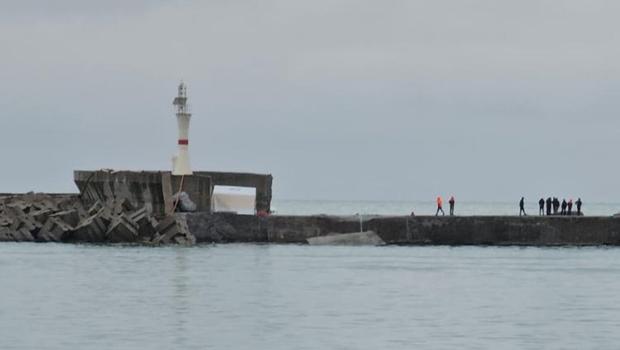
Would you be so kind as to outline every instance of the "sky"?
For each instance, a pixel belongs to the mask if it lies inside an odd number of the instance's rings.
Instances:
[[[191,107],[190,156],[194,170],[243,171],[273,174],[275,199],[389,200],[430,200],[438,195],[454,195],[460,200],[507,201],[545,196],[581,197],[586,201],[612,202],[620,199],[618,151],[620,147],[620,41],[620,2],[603,0],[373,0],[243,0],[171,1],[0,0],[0,192],[76,192],[71,176],[74,169],[170,170],[178,133],[171,103],[180,79],[187,83]]]

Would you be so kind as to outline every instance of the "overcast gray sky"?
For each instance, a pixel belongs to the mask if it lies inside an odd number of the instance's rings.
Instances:
[[[2,160],[0,192],[35,191],[74,191],[72,169],[169,169],[176,142],[176,124],[171,103],[180,79],[187,81],[193,112],[190,149],[194,169],[266,172],[274,174],[274,193],[277,198],[427,200],[439,195],[455,194],[460,200],[512,200],[523,195],[533,198],[541,195],[580,196],[589,201],[613,201],[619,199],[620,101],[620,2],[599,0],[432,0],[375,1],[359,0],[252,0],[168,1],[0,0],[0,156]]]

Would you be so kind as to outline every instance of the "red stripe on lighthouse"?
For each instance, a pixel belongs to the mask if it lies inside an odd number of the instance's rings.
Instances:
[[[188,145],[188,140],[186,139],[179,139],[178,142],[179,145]]]

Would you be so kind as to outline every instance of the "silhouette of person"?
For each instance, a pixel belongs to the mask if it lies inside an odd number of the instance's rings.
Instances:
[[[519,215],[520,216],[527,216],[526,212],[525,211],[524,206],[525,202],[524,201],[524,197],[522,197],[519,203],[520,210]]]
[[[564,198],[561,204],[561,215],[566,215],[566,213],[567,203],[565,199]]]
[[[558,214],[558,212],[560,205],[559,199],[556,197],[554,197],[553,201],[554,215]]]
[[[545,205],[545,201],[542,197],[539,201],[539,214],[540,216],[544,216],[545,212],[544,209]]]
[[[567,206],[568,204],[568,211],[567,215],[571,216],[572,214],[573,203],[573,199],[571,199],[573,198],[569,199]]]
[[[546,213],[549,217],[552,213],[552,201],[551,197],[548,197],[546,201]]]
[[[442,214],[442,216],[445,216],[445,213],[442,208],[443,202],[443,200],[440,195],[439,197],[438,195],[437,200],[437,208],[436,215],[437,217],[440,211]]]
[[[454,214],[455,200],[454,196],[450,196],[452,197],[449,199],[450,212],[450,216],[453,216]]]
[[[581,209],[582,205],[582,202],[580,198],[579,197],[576,203],[577,211],[577,215],[580,216],[582,215]]]

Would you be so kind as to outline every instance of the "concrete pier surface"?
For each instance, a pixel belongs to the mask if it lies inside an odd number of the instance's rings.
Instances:
[[[348,233],[366,231],[374,231],[386,244],[409,245],[527,245],[531,246],[586,245],[620,245],[620,218],[612,217],[546,217],[476,216],[466,217],[404,216],[379,216],[362,218],[361,224],[359,216],[273,216],[263,218],[245,215],[195,213],[178,214],[185,217],[189,229],[194,235],[198,243],[222,243],[241,242],[264,243],[291,243],[306,244],[309,238],[338,233]]]

